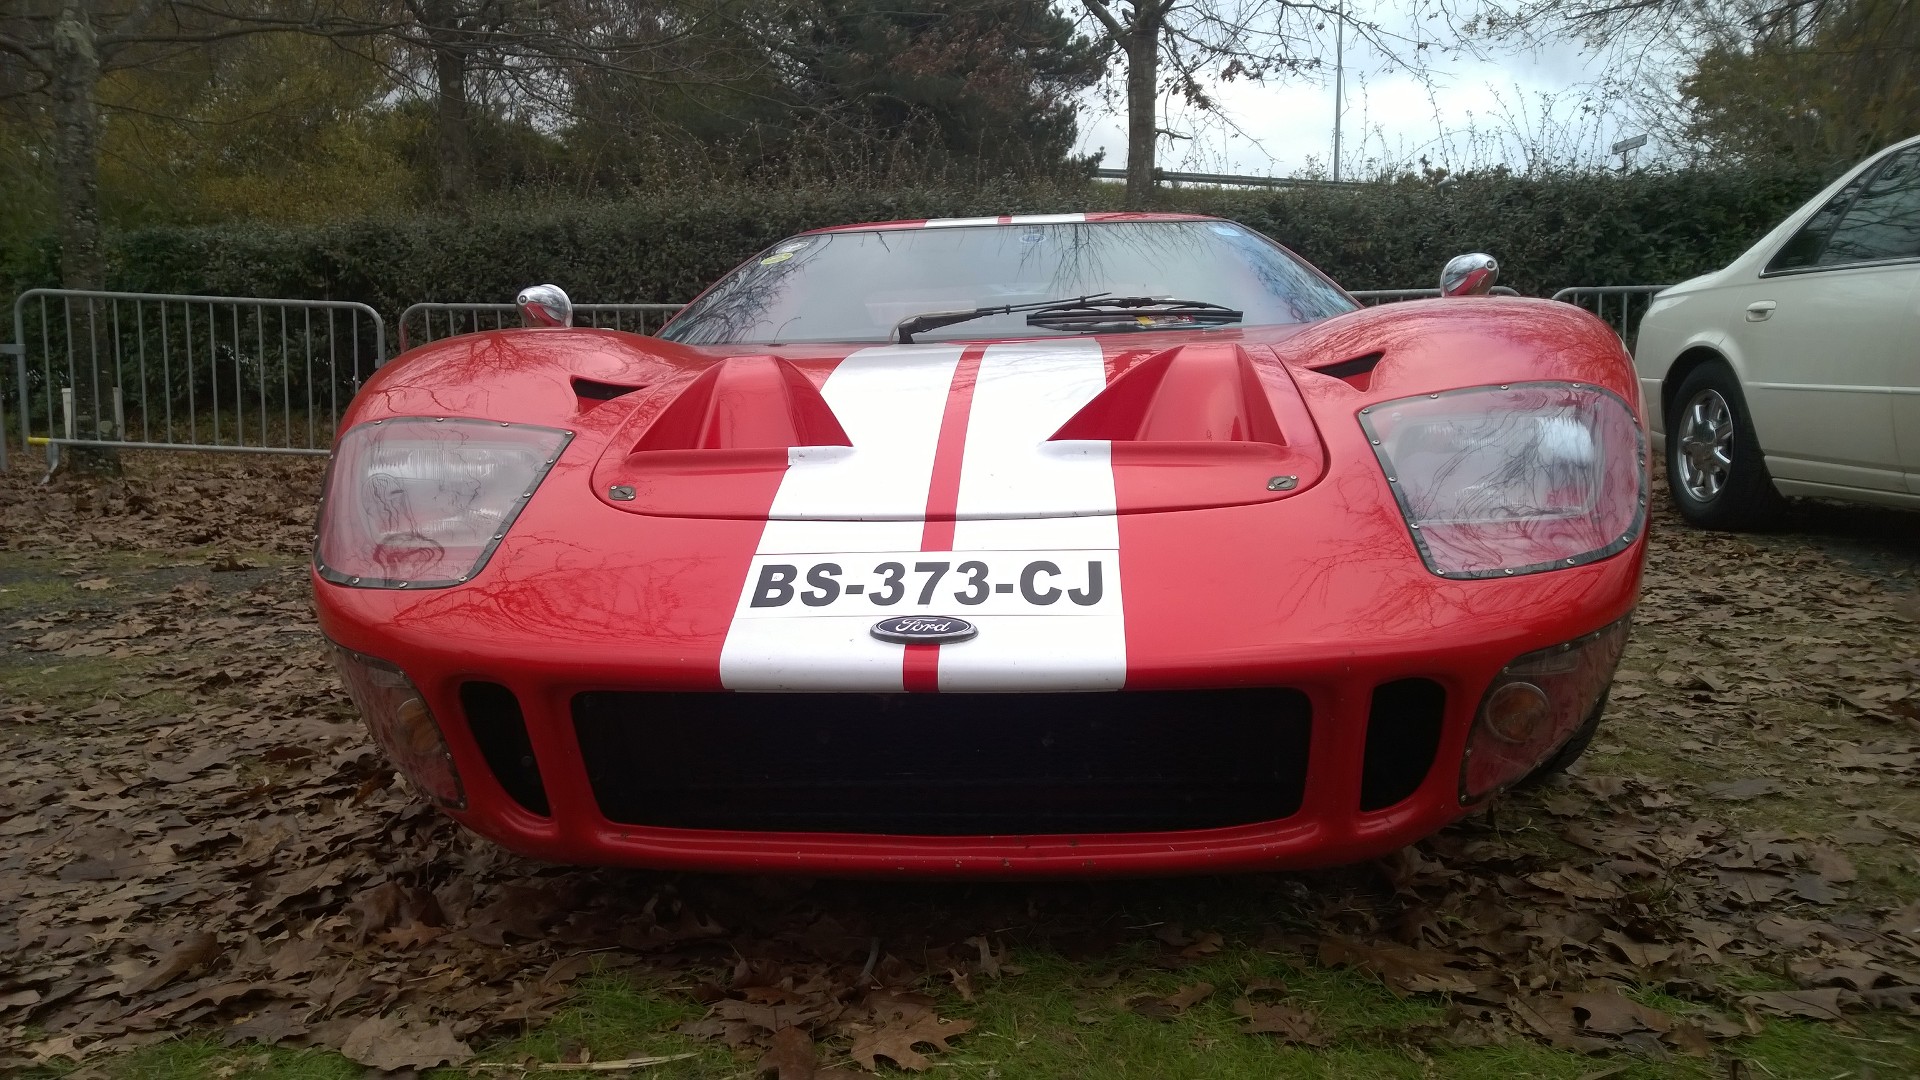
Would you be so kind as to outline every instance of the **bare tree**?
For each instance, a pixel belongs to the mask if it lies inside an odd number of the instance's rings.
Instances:
[[[1091,32],[1126,58],[1125,90],[1128,137],[1126,203],[1141,208],[1152,200],[1157,142],[1166,132],[1157,124],[1156,113],[1163,91],[1170,90],[1205,112],[1216,108],[1207,87],[1212,79],[1260,81],[1277,74],[1319,68],[1328,30],[1337,22],[1343,23],[1393,63],[1399,63],[1396,39],[1376,23],[1354,17],[1338,0],[1328,2],[1281,0],[1082,0]]]

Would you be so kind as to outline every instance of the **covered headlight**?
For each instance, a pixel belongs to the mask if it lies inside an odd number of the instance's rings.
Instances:
[[[1465,389],[1393,401],[1363,408],[1360,417],[1425,563],[1437,575],[1456,578],[1479,578],[1537,572],[1598,560],[1625,548],[1639,533],[1644,521],[1647,485],[1643,436],[1630,405],[1615,394],[1590,385],[1547,382]]]
[[[378,588],[446,587],[463,582],[479,571],[569,441],[572,433],[549,428],[467,419],[395,418],[358,425],[342,436],[331,464],[316,540],[316,566],[325,579],[339,584]]]

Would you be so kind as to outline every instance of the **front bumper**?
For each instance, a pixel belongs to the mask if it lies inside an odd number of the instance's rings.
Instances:
[[[1366,860],[1420,839],[1468,812],[1460,797],[1461,761],[1479,704],[1491,680],[1516,656],[1575,638],[1601,620],[1588,619],[1492,642],[1425,635],[1372,655],[1271,655],[1252,689],[1241,672],[1234,688],[1033,695],[791,695],[645,689],[648,678],[589,657],[563,665],[508,658],[476,665],[438,651],[412,650],[402,664],[437,718],[465,787],[466,806],[447,811],[466,826],[516,852],[552,862],[727,871],[882,876],[1035,877],[1296,869]],[[1086,814],[1087,797],[1125,796],[1128,761],[1112,758],[1057,786],[1074,831],[1031,826],[954,834],[952,815],[925,830],[872,831],[904,803],[967,811],[1014,810],[1019,794],[981,782],[917,791],[909,775],[890,797],[857,760],[836,775],[837,748],[787,775],[811,775],[821,782],[783,805],[778,792],[749,806],[719,790],[705,807],[691,778],[727,775],[727,763],[677,758],[700,727],[720,723],[710,705],[730,700],[750,705],[752,722],[772,726],[795,701],[819,703],[813,715],[838,715],[878,697],[905,706],[938,700],[937,730],[902,723],[893,732],[896,747],[924,762],[923,776],[982,773],[965,767],[970,754],[1005,763],[1010,776],[1054,737],[1022,726],[1035,717],[1095,716],[1152,700],[1166,759],[1219,762],[1217,813],[1201,827],[1155,828],[1152,809],[1122,827],[1102,829]],[[1248,756],[1277,749],[1287,758],[1270,788],[1285,805],[1269,818],[1240,789],[1268,774],[1242,767]],[[744,745],[724,757],[744,774],[734,792],[751,791],[767,756],[806,752],[806,733],[756,756]],[[876,814],[848,829],[819,828],[821,792],[842,812],[870,792]],[[623,772],[674,785],[678,800],[617,799]],[[1272,701],[1275,730],[1297,731],[1299,739],[1216,718],[1229,699],[1244,713]],[[509,703],[525,733],[524,752],[502,756],[498,731],[502,702]],[[609,720],[633,722],[621,746],[608,744]],[[788,816],[756,828],[752,815],[770,805]],[[717,729],[694,741],[723,748],[734,735]],[[1006,721],[1012,696],[1037,704]],[[1142,735],[1109,725],[1117,742]],[[1186,720],[1167,704],[1191,700]],[[1186,791],[1185,820],[1194,821],[1195,800]]]

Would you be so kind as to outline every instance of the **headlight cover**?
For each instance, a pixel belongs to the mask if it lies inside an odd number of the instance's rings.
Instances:
[[[350,695],[379,747],[404,775],[436,802],[455,809],[465,809],[466,801],[460,778],[443,734],[419,691],[399,669],[388,662],[353,652],[329,641],[329,651]]]
[[[1386,402],[1361,409],[1359,417],[1428,569],[1443,577],[1469,579],[1527,574],[1592,562],[1622,550],[1638,536],[1645,521],[1647,490],[1645,440],[1630,405],[1616,394],[1588,384],[1537,382],[1461,389]]]
[[[1463,756],[1458,794],[1463,805],[1474,803],[1530,775],[1564,745],[1592,716],[1608,690],[1630,632],[1630,616],[1562,645],[1518,656],[1495,677],[1483,698]],[[1502,705],[1518,702],[1523,707],[1502,713]]]
[[[316,539],[315,566],[324,579],[337,584],[371,588],[443,588],[463,583],[480,570],[573,436],[571,432],[544,427],[460,418],[400,417],[357,425],[341,438],[330,467]]]

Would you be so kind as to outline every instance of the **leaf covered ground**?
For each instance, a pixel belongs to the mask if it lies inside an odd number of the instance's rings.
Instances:
[[[735,878],[544,866],[511,857],[454,827],[409,791],[373,750],[320,651],[304,572],[318,463],[132,456],[122,478],[59,477],[43,488],[23,465],[0,480],[0,1070],[100,1076],[351,1076],[465,1065],[461,1071],[804,1078],[935,1068],[963,1076],[1902,1076],[1920,1073],[1920,514],[1818,508],[1772,536],[1724,537],[1658,521],[1643,601],[1601,736],[1569,780],[1511,799],[1379,864],[1313,873],[1107,883],[914,884]]]

